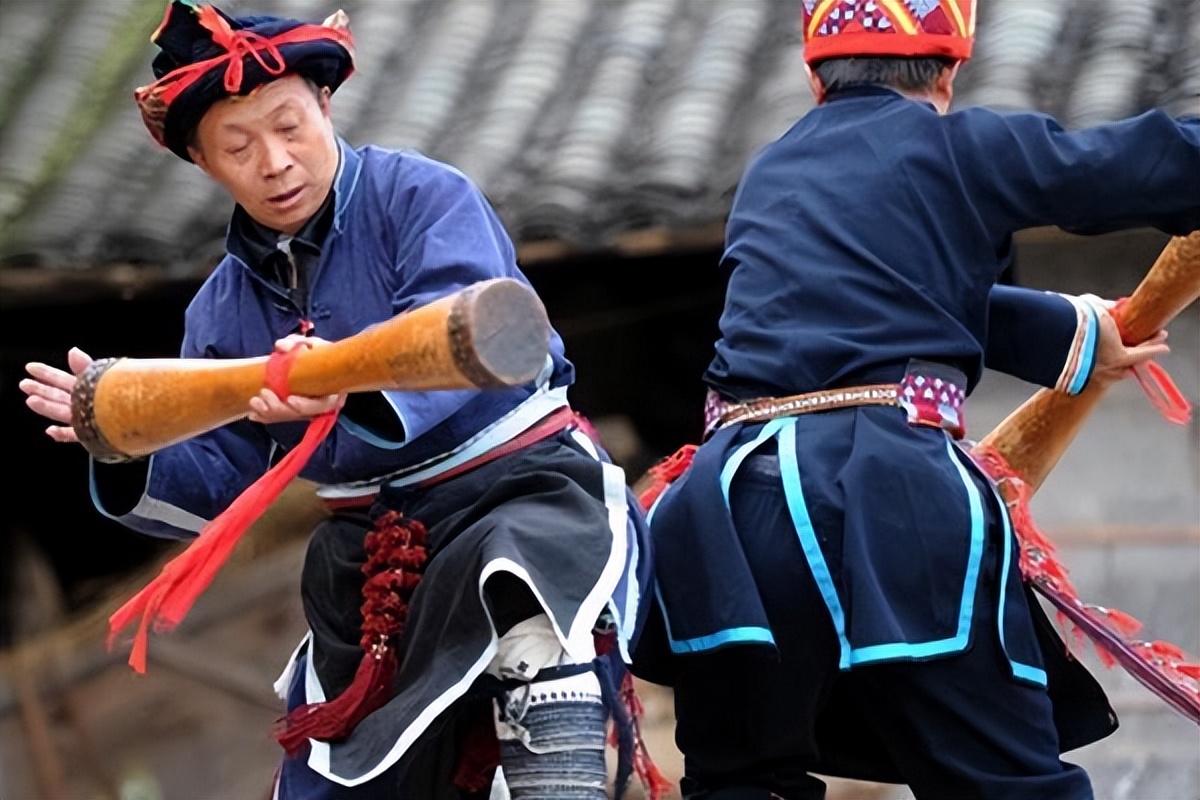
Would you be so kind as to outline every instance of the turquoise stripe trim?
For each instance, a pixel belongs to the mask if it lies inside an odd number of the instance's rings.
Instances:
[[[786,500],[800,543],[820,592],[829,610],[840,648],[839,669],[847,669],[851,663],[851,648],[845,632],[845,617],[837,591],[815,534],[803,495],[796,453],[795,417],[786,419],[787,425],[779,432],[779,455],[783,486]]]
[[[775,645],[775,641],[772,632],[768,629],[756,627],[741,627],[722,630],[712,634],[685,640],[676,640],[672,632],[665,604],[662,598],[660,588],[655,586],[655,596],[660,608],[667,639],[672,653],[696,653],[714,649],[727,644],[757,643]]]
[[[959,644],[954,650],[960,650],[966,647],[969,638],[974,608],[974,601],[983,551],[986,528],[983,507],[983,500],[967,469],[956,455],[954,445],[947,436],[946,445],[948,455],[959,474],[967,493],[971,518],[971,543],[966,574],[961,601],[957,636],[953,640]]]
[[[908,643],[899,643],[876,645],[852,649],[849,664],[854,665],[886,660],[902,660],[921,659],[960,651],[966,647],[965,637],[957,635],[949,638],[912,644]]]
[[[670,649],[674,653],[696,653],[711,650],[724,645],[754,643],[775,645],[773,634],[769,629],[751,626],[726,629],[707,635],[684,640],[676,639],[672,631],[660,587],[655,585],[655,596],[662,612],[664,626]],[[723,468],[720,480],[725,504],[727,509],[729,505],[728,487],[736,471],[747,456],[773,434],[783,422],[779,420],[773,420],[765,426],[755,439],[739,447]],[[657,498],[647,513],[647,524],[651,522],[659,504],[666,495],[668,488]]]
[[[982,499],[968,472],[953,452],[953,444],[947,438],[947,451],[959,474],[966,489],[971,519],[971,541],[956,634],[952,637],[920,643],[890,643],[857,648],[851,648],[845,629],[845,615],[833,580],[823,556],[804,501],[796,454],[794,424],[781,431],[779,437],[780,462],[786,499],[801,545],[830,614],[841,649],[839,668],[844,670],[856,665],[888,660],[920,659],[960,652],[966,648],[969,640],[986,527]]]
[[[1005,638],[1004,614],[1006,603],[1007,578],[1011,563],[1013,534],[1011,529],[1009,517],[1002,499],[993,487],[993,494],[999,505],[1004,537],[1002,568],[1000,574],[1000,590],[997,617],[997,623],[1000,644],[1014,676],[1044,687],[1048,686],[1048,677],[1043,669],[1015,661],[1008,654]]]
[[[1042,669],[1019,663],[1009,659],[1010,666],[1012,667],[1014,676],[1043,687],[1048,687],[1048,680],[1046,672]]]
[[[795,420],[788,418],[777,418],[766,423],[754,439],[738,447],[725,463],[720,476],[720,485],[726,508],[729,508],[729,488],[734,476],[746,457],[768,439],[773,436],[785,425]]]
[[[850,654],[850,665],[861,664],[884,660],[919,659],[960,652],[968,646],[974,610],[974,599],[978,582],[986,529],[982,498],[969,473],[955,453],[953,444],[947,436],[946,443],[948,457],[956,468],[966,490],[970,512],[971,542],[961,598],[957,629],[955,636],[939,640],[917,643],[899,643],[876,645],[854,649]]]
[[[1087,308],[1087,327],[1080,362],[1072,379],[1067,389],[1067,394],[1074,395],[1082,391],[1086,385],[1093,371],[1095,364],[1095,353],[1099,322],[1095,309],[1088,303]]]
[[[839,643],[839,669],[845,670],[854,665],[888,660],[919,659],[960,652],[966,648],[970,634],[986,529],[982,498],[968,471],[955,454],[953,443],[947,438],[947,452],[965,487],[970,511],[970,546],[956,634],[950,638],[918,643],[894,643],[852,648],[846,634],[845,614],[834,581],[819,545],[804,498],[796,451],[796,417],[788,417],[769,421],[754,439],[738,447],[726,462],[720,477],[721,490],[727,507],[731,482],[746,457],[772,436],[777,436],[782,482],[788,509],[802,549],[830,615]],[[667,636],[671,650],[676,653],[700,652],[731,643],[757,642],[774,644],[773,634],[766,628],[746,627],[726,629],[706,636],[678,641],[671,632],[660,590],[656,585],[655,594],[663,613]],[[1011,661],[1014,674],[1036,682],[1036,676],[1045,672]]]
[[[1039,686],[1049,686],[1049,681],[1046,677],[1046,670],[1033,667],[1014,661],[1010,657],[1008,661],[1009,666],[1013,668],[1013,676],[1022,680],[1026,680]]]
[[[739,644],[752,643],[775,644],[773,636],[769,630],[755,627],[742,627],[722,631],[715,634],[683,641],[671,640],[670,645],[673,653],[692,653],[708,651],[727,644]]]

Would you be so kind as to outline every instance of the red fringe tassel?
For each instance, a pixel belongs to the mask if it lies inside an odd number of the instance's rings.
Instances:
[[[634,752],[633,765],[634,771],[644,788],[648,800],[659,800],[673,789],[673,783],[660,771],[649,752],[642,733],[641,722],[644,715],[644,708],[637,694],[632,673],[626,672],[623,678],[620,693],[633,727],[634,735]],[[611,743],[615,746],[615,733],[610,736]]]
[[[184,551],[165,565],[159,576],[110,616],[107,648],[112,648],[119,633],[140,616],[128,664],[141,674],[146,671],[149,629],[162,633],[172,630],[181,622],[198,598],[210,585],[235,548],[242,535],[262,514],[300,471],[316,448],[336,423],[336,412],[330,412],[312,420],[300,444],[244,492],[219,516],[207,524]]]
[[[420,581],[422,569],[427,559],[425,527],[417,521],[407,519],[390,510],[378,518],[365,540],[367,559],[361,570],[368,577],[363,588],[364,601],[361,645],[365,652],[351,684],[335,700],[298,706],[275,726],[275,737],[287,753],[294,756],[305,747],[309,739],[329,741],[345,738],[363,718],[389,701],[400,658],[395,642],[404,629],[410,599]]]
[[[696,445],[686,444],[674,453],[662,459],[650,467],[639,482],[638,499],[644,510],[648,511],[667,488],[688,469],[698,448]]]
[[[1161,641],[1145,642],[1131,638],[1143,629],[1143,624],[1133,616],[1121,610],[1085,603],[1079,597],[1066,569],[1057,558],[1053,544],[1034,522],[1029,506],[1030,492],[1028,486],[995,448],[979,445],[972,452],[973,457],[996,483],[1007,506],[1020,547],[1019,568],[1025,582],[1049,588],[1108,630],[1173,684],[1196,698],[1196,703],[1200,704],[1200,687],[1195,683],[1200,674],[1200,665],[1189,661],[1183,650],[1173,643]],[[1082,649],[1090,637],[1060,610],[1056,617],[1068,641],[1074,641],[1076,651]],[[1092,639],[1092,644],[1097,657],[1109,669],[1118,661],[1102,640]]]
[[[637,693],[633,674],[625,670],[619,690],[621,700],[631,724],[633,733],[633,770],[644,788],[647,800],[661,800],[673,787],[671,781],[663,775],[650,754],[642,734],[641,723],[644,716],[644,706]],[[595,636],[597,656],[603,656],[616,646],[616,632],[609,631]],[[608,743],[610,747],[619,748],[618,734],[614,720],[609,731]]]

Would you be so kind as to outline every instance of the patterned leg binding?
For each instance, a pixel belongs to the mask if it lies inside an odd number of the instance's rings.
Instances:
[[[598,678],[591,664],[568,665],[541,670],[534,681],[506,691],[497,703],[496,728],[499,741],[501,762],[511,798],[515,800],[604,800],[607,796],[607,767],[605,753],[608,717]]]

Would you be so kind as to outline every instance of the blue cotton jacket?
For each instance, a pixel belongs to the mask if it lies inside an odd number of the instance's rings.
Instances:
[[[186,309],[182,358],[242,358],[270,354],[275,341],[297,331],[303,318],[315,324],[314,335],[334,342],[482,280],[503,277],[527,281],[517,266],[514,246],[488,201],[466,176],[455,169],[411,151],[391,151],[369,146],[355,149],[340,141],[341,163],[335,180],[333,221],[309,283],[305,308],[298,308],[286,288],[250,267],[246,244],[230,226],[226,254]],[[305,423],[263,425],[241,420],[153,453],[147,466],[92,464],[92,494],[101,512],[142,533],[183,539],[196,533],[303,437]],[[529,398],[535,385],[508,389],[382,393],[404,434],[390,439],[343,416],[304,468],[301,477],[324,485],[376,480],[453,449]],[[549,366],[542,377],[542,387],[567,387],[575,378],[558,333],[551,334]],[[115,471],[144,470],[145,490],[135,503],[114,501],[106,486],[117,480]]]

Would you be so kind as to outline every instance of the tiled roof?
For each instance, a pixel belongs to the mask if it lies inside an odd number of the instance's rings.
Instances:
[[[461,168],[484,188],[521,245],[549,239],[577,249],[604,248],[629,232],[687,230],[720,222],[747,157],[812,106],[803,78],[797,23],[801,0],[342,0],[358,40],[358,73],[334,97],[338,129],[352,142],[414,147]],[[210,265],[218,253],[231,201],[197,170],[152,145],[131,100],[132,87],[149,80],[149,33],[161,18],[163,0],[4,0],[0,5],[0,259],[66,269],[126,261],[167,266],[184,275]],[[1196,111],[1200,94],[1200,3],[1191,0],[981,0],[976,56],[961,72],[956,103],[1045,110],[1072,127],[1101,122],[1160,106],[1173,112]],[[319,19],[334,8],[328,0],[226,0],[222,9]]]

